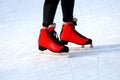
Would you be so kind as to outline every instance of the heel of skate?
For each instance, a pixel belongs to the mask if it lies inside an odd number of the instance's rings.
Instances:
[[[46,50],[47,50],[47,49],[41,46],[39,46],[39,50],[43,51]]]

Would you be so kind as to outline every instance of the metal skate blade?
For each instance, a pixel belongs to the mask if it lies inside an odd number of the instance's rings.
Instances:
[[[40,56],[46,57],[57,58],[69,58],[69,53],[59,53],[49,52],[45,52],[41,51],[40,54]]]
[[[93,48],[93,45],[91,44],[87,45],[81,45],[81,48]]]
[[[90,48],[93,48],[93,44],[92,45],[91,43]]]
[[[92,46],[94,45],[81,45],[83,46],[71,47],[70,46],[70,51],[74,51],[72,52],[77,51],[84,51],[89,50],[94,47]]]

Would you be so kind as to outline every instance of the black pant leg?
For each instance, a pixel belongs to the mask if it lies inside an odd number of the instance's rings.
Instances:
[[[74,4],[74,0],[61,0],[62,11],[63,15],[63,20],[64,22],[68,22],[73,20],[73,16]]]
[[[43,13],[43,26],[47,26],[46,27],[53,23],[55,14],[56,12],[57,6],[59,2],[59,0],[45,0],[44,4]]]

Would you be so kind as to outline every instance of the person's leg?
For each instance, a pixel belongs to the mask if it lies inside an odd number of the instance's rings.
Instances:
[[[74,0],[61,0],[62,11],[63,15],[63,20],[64,22],[68,22],[73,20],[73,16],[74,4]]]
[[[69,42],[70,42],[80,45],[85,46],[83,45],[91,44],[91,48],[92,46],[92,40],[82,35],[75,30],[76,22],[75,18],[74,20],[73,17],[74,4],[74,0],[61,0],[62,9],[63,15],[63,20],[64,24],[63,24],[61,32],[60,37],[61,42],[65,45],[66,44]]]
[[[44,4],[43,13],[43,24],[41,24],[45,27],[47,27],[51,24],[53,24],[54,18],[56,12],[57,6],[59,2],[59,0],[45,0]]]
[[[56,35],[55,29],[55,25],[53,25],[53,22],[57,7],[57,6],[59,2],[59,0],[45,0],[43,14],[43,27],[40,31],[40,34],[38,40],[38,49],[42,51],[47,50],[47,49],[53,52],[58,52],[59,53],[64,52],[68,52],[69,50],[69,48],[61,44],[58,38],[57,36],[56,38],[57,33]]]

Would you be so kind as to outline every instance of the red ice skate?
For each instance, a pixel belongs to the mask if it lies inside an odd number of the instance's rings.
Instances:
[[[40,35],[38,41],[39,50],[43,51],[48,49],[49,50],[53,52],[58,52],[59,53],[64,52],[68,52],[69,51],[68,47],[62,45],[62,43],[61,45],[59,40],[60,39],[56,38],[56,33],[54,29],[55,29],[55,25],[51,25],[53,26],[49,26],[48,28],[46,27],[41,29],[40,31]]]
[[[81,46],[84,47],[84,45],[90,44],[91,46],[89,47],[93,47],[92,44],[92,40],[82,35],[75,30],[75,28],[76,22],[72,21],[74,22],[68,22],[64,24],[63,23],[62,30],[60,36],[61,42],[64,44],[68,44],[68,42],[71,42],[79,45],[83,45]]]

